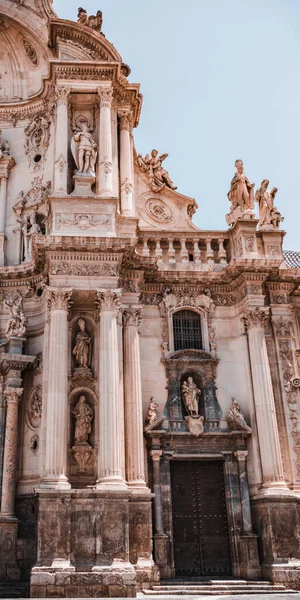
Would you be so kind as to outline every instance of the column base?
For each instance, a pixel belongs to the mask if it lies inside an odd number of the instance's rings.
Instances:
[[[264,497],[285,496],[294,496],[294,493],[290,490],[285,482],[271,482],[269,483],[264,483],[258,490],[255,496],[260,498]]]
[[[112,477],[102,478],[97,481],[95,486],[94,489],[96,490],[105,491],[124,490],[128,490],[128,488],[127,484],[121,476],[118,477],[114,476],[116,477]]]
[[[68,480],[65,476],[62,476],[58,478],[54,478],[48,477],[43,479],[40,484],[40,489],[56,490],[67,491],[71,489],[71,485]]]
[[[128,484],[128,489],[134,494],[143,494],[143,495],[147,494],[151,494],[151,491],[144,480],[135,480],[133,481],[129,481]]]

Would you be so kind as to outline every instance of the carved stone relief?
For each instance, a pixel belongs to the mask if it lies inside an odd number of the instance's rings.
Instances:
[[[114,264],[102,262],[95,263],[81,262],[72,263],[66,262],[58,263],[52,263],[50,271],[52,275],[64,275],[87,276],[100,276],[98,275],[117,276],[118,274],[118,266]]]
[[[29,168],[35,171],[39,171],[41,168],[44,162],[49,143],[50,135],[51,118],[49,113],[41,112],[32,118],[30,122],[24,130],[25,136],[25,152],[28,156],[29,162]]]
[[[3,301],[4,306],[8,309],[10,315],[8,320],[7,325],[5,332],[6,337],[9,338],[12,336],[21,337],[25,335],[26,329],[26,318],[23,309],[23,297],[20,291],[16,291],[16,292],[5,295]]]
[[[163,154],[159,156],[158,151],[154,149],[151,153],[151,157],[147,154],[144,158],[140,155],[137,156],[137,163],[141,171],[147,174],[148,182],[149,186],[153,192],[159,192],[166,186],[172,190],[176,190],[177,188],[173,183],[170,178],[169,173],[162,166],[163,161],[168,157],[168,154]]]
[[[230,430],[242,430],[251,433],[252,429],[248,425],[241,411],[240,405],[238,403],[233,397],[232,400],[232,404],[227,415],[226,419]]]
[[[33,66],[36,67],[38,64],[38,55],[35,49],[32,44],[28,39],[23,37],[22,40],[24,48],[26,55]]]
[[[41,423],[42,411],[42,386],[37,384],[31,393],[29,400],[28,409],[27,413],[29,426],[34,429],[38,429]]]
[[[111,230],[112,224],[110,215],[99,215],[88,213],[76,213],[70,216],[69,214],[65,213],[59,213],[55,215],[55,224],[56,230],[62,230],[62,232],[67,230],[70,228],[81,231],[86,231],[95,228],[99,229],[103,228],[106,230]]]
[[[170,207],[166,203],[159,199],[149,198],[145,204],[145,208],[149,216],[153,219],[161,223],[165,223],[169,222],[172,218],[172,212]]]

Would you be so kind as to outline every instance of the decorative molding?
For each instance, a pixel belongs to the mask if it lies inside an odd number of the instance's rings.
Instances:
[[[30,395],[28,406],[27,414],[30,427],[34,429],[39,428],[41,422],[42,412],[42,386],[39,384],[35,386]]]
[[[118,276],[118,265],[107,262],[90,263],[82,262],[73,263],[67,262],[58,262],[56,263],[52,263],[50,269],[50,273],[53,275],[64,275],[87,276],[98,276],[102,275],[111,276]]]
[[[60,230],[62,228],[68,228],[77,229],[81,231],[84,231],[99,227],[99,228],[103,227],[108,230],[112,229],[111,228],[111,219],[110,215],[98,215],[90,213],[76,213],[72,215],[68,213],[56,213],[55,218],[55,226],[56,230]]]
[[[18,404],[22,397],[23,393],[23,388],[13,388],[7,387],[4,391],[4,395],[6,403]]]
[[[112,290],[96,290],[99,307],[100,312],[105,311],[114,312],[116,316],[119,314],[121,307],[121,295],[120,291]]]
[[[72,294],[72,289],[68,288],[67,289],[61,288],[48,288],[46,292],[47,302],[48,309],[51,311],[60,310],[68,311],[70,307],[70,303]]]

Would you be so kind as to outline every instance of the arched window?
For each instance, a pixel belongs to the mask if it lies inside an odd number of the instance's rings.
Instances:
[[[201,319],[199,314],[191,310],[183,310],[173,313],[173,329],[174,347],[174,351],[189,349],[202,349]]]

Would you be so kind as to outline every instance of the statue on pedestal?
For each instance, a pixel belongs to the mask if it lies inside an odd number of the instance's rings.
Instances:
[[[39,223],[37,221],[37,212],[35,211],[30,214],[16,220],[21,224],[22,238],[22,243],[23,247],[22,250],[22,254],[24,262],[26,262],[32,259],[32,239],[34,235],[41,235],[42,233]]]
[[[157,408],[158,410],[158,405],[156,402],[154,397],[151,397],[150,402],[148,407],[146,423],[147,425],[151,425],[157,421],[158,419]]]
[[[142,172],[146,172],[148,175],[149,185],[152,191],[156,192],[160,191],[166,186],[175,191],[177,188],[173,183],[170,178],[169,173],[162,166],[162,162],[168,157],[167,153],[158,156],[158,151],[154,148],[151,153],[151,158],[148,153],[144,158],[140,155],[137,156],[137,162]]]
[[[182,390],[182,394],[184,405],[189,416],[195,417],[199,417],[198,408],[198,403],[201,392],[198,388],[194,381],[192,377],[188,377],[186,381],[183,381],[181,389]]]
[[[254,191],[253,189],[255,185],[251,183],[244,173],[243,161],[239,159],[235,161],[235,165],[237,170],[231,182],[231,187],[228,193],[228,198],[231,203],[231,211],[232,211],[239,206],[242,211],[247,210],[252,210],[254,206]]]
[[[88,445],[88,437],[91,432],[91,424],[94,416],[94,412],[93,410],[86,401],[86,396],[81,396],[78,402],[72,412],[75,418],[75,445],[80,444]]]
[[[255,199],[258,203],[259,207],[259,227],[266,227],[266,229],[279,229],[280,222],[284,220],[279,211],[274,205],[275,198],[278,188],[273,188],[270,192],[268,189],[269,184],[269,180],[266,179],[262,181],[260,189],[256,191]]]
[[[90,364],[91,354],[91,339],[85,330],[85,321],[83,318],[79,318],[78,321],[79,330],[76,336],[75,343],[73,350],[73,354],[75,357],[75,359],[79,366],[84,369],[88,369]]]
[[[79,131],[73,135],[71,142],[71,150],[78,170],[77,174],[89,175],[90,176],[95,177],[95,165],[97,157],[97,144],[93,139],[91,133],[89,133],[89,129],[87,121],[81,119],[78,124]]]

